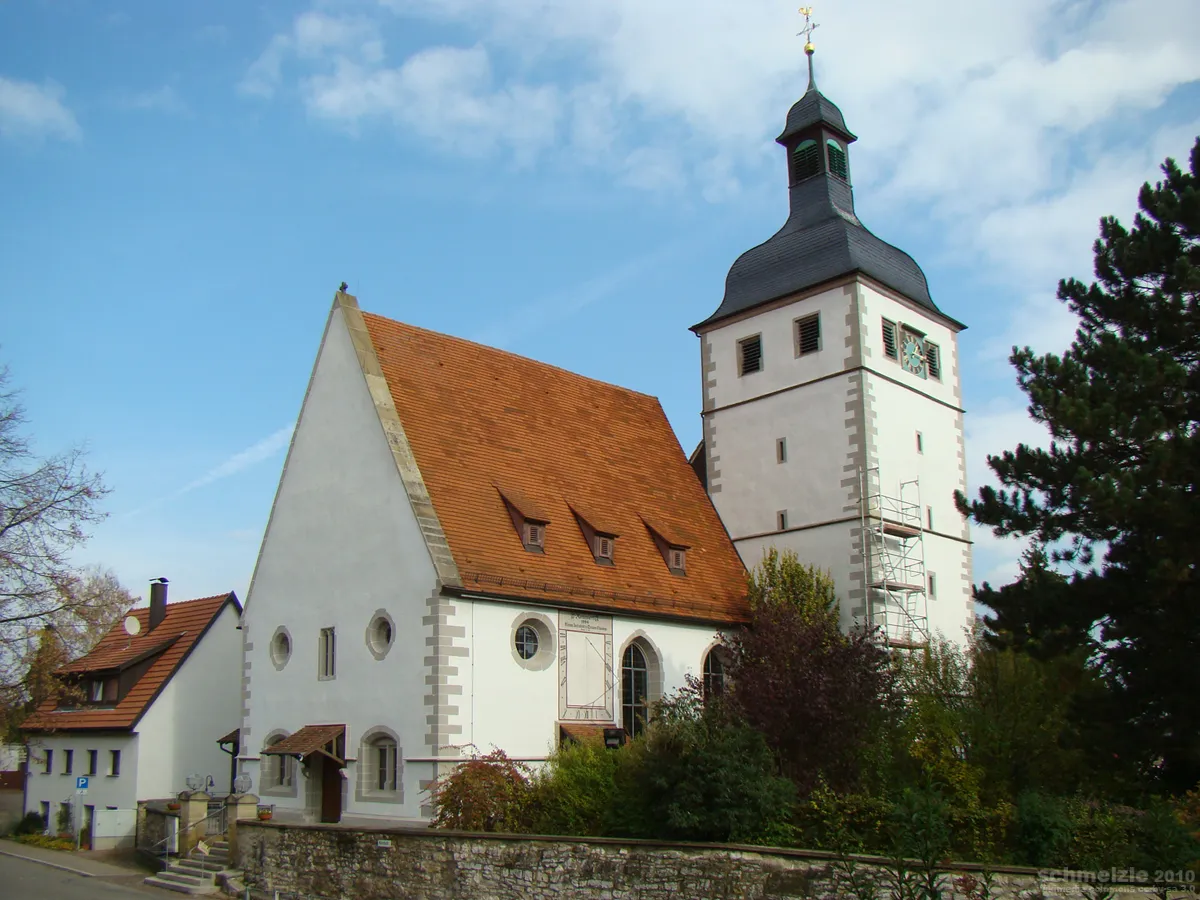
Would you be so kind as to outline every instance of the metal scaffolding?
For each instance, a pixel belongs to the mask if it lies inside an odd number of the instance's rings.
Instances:
[[[925,526],[923,518],[919,479],[900,482],[898,495],[890,495],[883,492],[880,476],[880,466],[860,470],[860,500],[863,566],[868,624],[878,629],[879,636],[891,647],[912,648],[928,645],[927,588],[923,537]]]

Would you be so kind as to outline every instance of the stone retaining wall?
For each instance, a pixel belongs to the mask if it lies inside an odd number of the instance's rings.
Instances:
[[[272,822],[239,821],[233,857],[256,895],[291,900],[546,900],[568,897],[578,900],[772,900],[853,896],[832,854],[728,845],[698,845],[603,839],[569,839],[468,834],[420,829],[355,830],[338,826],[283,825]],[[1043,897],[1083,900],[1086,885],[1044,877],[1034,870],[999,867],[992,896],[998,900],[1031,900]],[[884,886],[879,900],[890,898],[885,861],[864,856],[856,861],[860,871],[874,874]],[[1149,886],[1104,884],[1118,895],[1148,896]],[[980,877],[980,866],[964,865],[958,870]],[[946,897],[966,899],[960,891],[947,890]]]

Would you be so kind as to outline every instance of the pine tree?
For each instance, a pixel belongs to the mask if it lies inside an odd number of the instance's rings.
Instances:
[[[1030,536],[1037,545],[1054,547],[1054,559],[1076,567],[1068,590],[1050,580],[1043,591],[992,591],[986,598],[1010,632],[1025,630],[1034,638],[1090,643],[1112,690],[1118,721],[1127,725],[1142,771],[1168,788],[1185,789],[1200,781],[1200,701],[1200,449],[1200,142],[1197,138],[1187,172],[1168,158],[1160,183],[1143,185],[1132,230],[1111,217],[1103,218],[1094,248],[1096,281],[1088,286],[1072,278],[1059,283],[1058,296],[1081,320],[1071,347],[1060,356],[1015,348],[1011,358],[1034,419],[1048,425],[1053,442],[1048,450],[1023,445],[988,460],[1003,488],[983,488],[974,502],[958,494],[959,509],[1000,534]]]

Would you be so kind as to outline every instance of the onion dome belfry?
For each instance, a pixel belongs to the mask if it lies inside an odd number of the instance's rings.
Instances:
[[[841,110],[818,90],[813,68],[813,45],[809,39],[804,48],[808,58],[809,80],[806,92],[789,110],[784,130],[776,140],[786,151],[789,192],[789,217],[781,229],[767,241],[742,254],[729,270],[723,301],[712,315],[692,328],[697,331],[727,317],[857,271],[902,294],[922,306],[940,313],[930,296],[925,274],[909,255],[875,236],[863,226],[855,213],[848,146],[858,139],[847,127]],[[810,37],[815,25],[808,23],[804,32]]]

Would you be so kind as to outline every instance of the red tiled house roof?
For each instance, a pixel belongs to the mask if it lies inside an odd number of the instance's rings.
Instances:
[[[149,608],[132,609],[128,614],[137,618],[141,626],[139,634],[131,638],[124,630],[122,622],[118,622],[89,653],[61,668],[57,674],[68,676],[119,672],[149,661],[148,667],[115,705],[80,704],[68,709],[58,709],[54,700],[46,701],[21,725],[22,731],[37,732],[61,730],[127,730],[133,728],[228,603],[232,603],[240,613],[240,605],[235,594],[231,592],[223,595],[166,604],[164,618],[153,630],[149,629]]]
[[[744,622],[748,617],[744,567],[710,500],[688,462],[656,398],[582,376],[524,357],[362,312],[362,318],[399,419],[458,570],[461,590],[609,611],[649,614],[725,624]],[[543,553],[527,551],[507,506],[530,519],[547,520]],[[613,566],[598,564],[578,522],[580,516],[599,532],[615,534]],[[671,573],[650,528],[670,544],[687,547],[686,576]],[[359,315],[352,297],[340,294],[339,301],[350,316]]]

